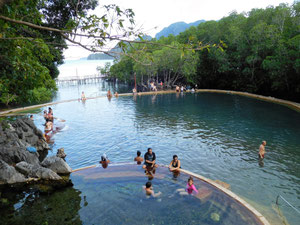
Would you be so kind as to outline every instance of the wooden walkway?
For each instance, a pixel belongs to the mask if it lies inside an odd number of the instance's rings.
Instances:
[[[78,85],[92,83],[97,83],[101,81],[101,80],[106,77],[103,75],[91,75],[87,76],[73,76],[61,78],[58,78],[55,80],[57,85]]]

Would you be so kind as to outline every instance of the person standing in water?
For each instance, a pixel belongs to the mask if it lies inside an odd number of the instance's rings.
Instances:
[[[265,153],[265,147],[267,143],[265,142],[267,141],[262,141],[262,143],[259,148],[259,152],[258,156],[259,154],[259,159],[262,160],[264,159]]]
[[[85,101],[86,99],[86,95],[85,97],[84,91],[82,91],[81,98],[82,101]]]
[[[181,167],[180,160],[178,160],[178,156],[177,155],[173,155],[173,159],[169,165],[169,170],[172,172],[179,172],[179,171]]]
[[[108,90],[107,95],[108,98],[112,98],[113,95],[112,94],[110,90]]]
[[[139,164],[140,165],[143,161],[144,160],[141,156],[141,152],[139,151],[137,151],[137,155],[134,159],[135,162],[136,160],[137,164]]]

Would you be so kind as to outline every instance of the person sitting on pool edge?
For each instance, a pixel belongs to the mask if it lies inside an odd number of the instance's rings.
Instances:
[[[143,170],[144,168],[147,173],[148,171],[148,174],[152,175],[151,171],[152,172],[155,173],[155,168],[159,167],[157,166],[159,165],[155,164],[156,157],[154,151],[153,153],[151,148],[148,148],[147,152],[145,153],[144,157],[145,163],[144,161]]]
[[[169,170],[172,172],[179,172],[179,171],[181,167],[180,160],[178,160],[178,156],[177,155],[173,155],[173,159],[169,165]]]
[[[141,152],[139,151],[137,151],[137,155],[134,159],[135,162],[136,160],[137,164],[139,164],[140,165],[143,161],[144,160],[141,156]]]
[[[143,185],[143,187],[145,191],[147,196],[148,196],[158,197],[160,194],[161,196],[161,194],[160,190],[158,193],[154,193],[153,189],[152,184],[149,180],[144,187]]]
[[[110,160],[108,160],[108,158],[105,153],[101,156],[101,160],[100,163],[104,169],[108,167],[109,162],[110,164]]]

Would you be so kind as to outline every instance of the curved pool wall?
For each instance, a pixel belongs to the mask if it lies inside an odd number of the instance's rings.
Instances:
[[[153,212],[150,204],[149,210],[153,217],[159,217],[159,224],[249,224],[260,224],[269,225],[269,222],[255,209],[246,202],[229,190],[219,185],[211,180],[199,175],[186,170],[182,170],[174,177],[173,173],[169,172],[166,166],[159,166],[151,180],[155,192],[161,191],[163,196],[157,197],[158,203],[153,200],[156,204],[152,207],[159,207],[158,211]],[[90,184],[91,189],[94,181],[96,184],[98,180],[112,179],[116,182],[121,179],[131,178],[127,181],[130,183],[130,179],[141,178],[138,180],[140,188],[150,179],[145,174],[143,169],[138,165],[123,163],[125,164],[111,164],[105,169],[98,165],[91,166],[87,168],[77,169],[72,174],[72,178],[75,187],[77,186],[75,177],[79,176],[81,182]],[[191,196],[180,196],[175,190],[179,188],[185,188],[186,182],[189,176],[194,177],[194,183],[199,192],[197,195],[192,195],[192,199],[196,198],[199,200],[189,202],[178,200],[186,197],[188,201]],[[141,213],[139,207],[144,207],[140,204],[138,208],[128,209],[124,209],[125,213],[134,217],[132,213],[127,211],[133,210],[136,214],[137,224],[149,224],[149,222],[156,224],[155,221],[151,221],[147,217],[145,213],[143,218],[138,218],[137,215]],[[171,205],[171,210],[182,212],[177,215],[177,221],[171,221],[172,218],[166,218],[156,212],[163,210],[162,214],[169,214],[166,208]],[[132,187],[132,190],[128,189],[129,196],[135,198],[141,198],[140,201],[143,201],[143,194],[135,196],[136,187]],[[93,199],[94,203],[93,208],[101,208],[101,199]],[[199,215],[189,214],[182,208],[187,208],[200,212]],[[88,196],[89,190],[79,189],[87,200],[92,198],[92,196]],[[159,205],[163,202],[168,200],[169,197],[174,203],[169,202],[161,208]],[[127,218],[129,223],[133,223],[132,218]],[[193,204],[199,205],[199,208],[194,208]],[[121,197],[119,204],[123,204],[123,200]],[[209,218],[215,214],[218,218]],[[112,221],[112,218],[106,218],[107,221]],[[99,185],[99,192],[101,192],[101,185]],[[126,199],[126,201],[135,201],[131,199]],[[157,182],[157,180],[162,180],[162,182]],[[115,223],[121,222],[116,220]],[[97,221],[96,217],[93,221]],[[107,202],[108,206],[111,203]],[[99,215],[94,216],[99,218]]]
[[[188,169],[194,171],[198,173],[204,174],[205,176],[223,180],[231,184],[233,190],[237,193],[244,198],[253,200],[257,201],[258,199],[259,205],[252,203],[256,208],[260,208],[256,206],[258,206],[262,203],[264,199],[271,199],[266,202],[271,201],[269,202],[275,203],[275,202],[277,194],[282,194],[281,190],[286,194],[282,196],[286,197],[287,194],[291,193],[289,198],[287,199],[295,205],[298,206],[297,202],[293,201],[294,200],[298,198],[294,198],[295,194],[294,195],[294,190],[289,189],[298,186],[297,181],[295,181],[298,177],[294,175],[298,173],[296,172],[299,167],[299,162],[297,165],[297,159],[295,162],[291,162],[290,165],[281,164],[285,161],[281,161],[286,157],[285,156],[292,158],[290,159],[298,157],[294,153],[289,150],[285,152],[285,149],[281,149],[279,153],[277,150],[276,154],[272,153],[274,148],[277,146],[269,146],[269,142],[267,148],[269,148],[272,150],[269,154],[273,156],[268,159],[270,161],[272,157],[277,158],[282,160],[275,161],[277,162],[272,164],[270,162],[266,161],[269,163],[269,168],[267,163],[267,167],[268,168],[264,168],[260,169],[262,172],[271,173],[271,172],[275,175],[275,179],[278,179],[278,185],[276,184],[277,182],[273,182],[274,179],[270,180],[264,173],[257,173],[257,171],[253,171],[253,168],[251,168],[251,164],[253,164],[253,158],[251,155],[250,157],[243,154],[241,155],[241,159],[244,160],[248,161],[249,165],[245,167],[241,167],[237,165],[240,170],[242,174],[245,169],[248,169],[249,171],[248,175],[246,173],[246,176],[255,176],[261,180],[259,184],[258,185],[258,189],[261,190],[261,194],[256,190],[253,194],[251,191],[251,183],[250,185],[249,192],[248,190],[244,188],[245,182],[241,182],[241,184],[236,183],[231,180],[227,180],[230,178],[228,176],[224,176],[224,178],[220,177],[213,172],[219,172],[213,169],[214,165],[209,162],[210,164],[205,163],[205,165],[212,169],[212,171],[203,170],[204,173],[202,173],[203,167],[199,164],[194,164],[196,167],[200,165],[200,168],[195,170],[188,166]],[[284,213],[285,214],[289,214],[289,213],[293,216],[293,214],[295,214],[291,208],[287,207]],[[105,99],[99,100],[96,99],[98,98],[93,98],[93,102],[98,104],[101,103],[105,102]],[[294,219],[298,217],[293,217],[292,216],[291,224],[297,224],[297,219]],[[77,101],[77,99],[75,100],[67,101],[63,101],[61,102],[66,102],[65,104],[71,105],[71,102]],[[295,174],[292,176],[293,177],[289,176],[288,177],[284,174],[287,170],[287,172],[291,171],[290,175]],[[290,136],[294,134],[288,130],[284,131]],[[80,164],[79,167],[83,165],[88,165],[92,162],[88,162],[85,164]],[[67,153],[70,152],[70,147],[72,148],[71,144],[69,148],[68,146]],[[275,120],[280,120],[280,117],[276,118],[275,118],[274,122],[278,122]],[[112,103],[116,102],[115,98],[113,98]],[[145,93],[145,95],[154,94],[152,93]],[[266,211],[260,210],[265,215]],[[280,106],[276,107],[272,107],[276,110]],[[79,166],[74,166],[71,162],[71,165],[75,168]],[[78,160],[78,157],[75,152],[74,158],[76,156]],[[272,187],[276,187],[277,189],[272,190]],[[222,92],[228,94],[229,92],[227,91]],[[69,156],[68,158],[72,157],[71,152]],[[267,191],[263,189],[269,190],[267,189],[271,188],[271,190]],[[282,208],[286,205],[282,204],[281,206]],[[97,154],[101,154],[101,152],[96,152]],[[228,160],[226,156],[224,161]],[[216,152],[215,153],[219,154],[222,152]],[[60,147],[66,147],[66,145],[64,145]],[[232,157],[232,153],[228,152]],[[215,163],[220,163],[219,160]],[[267,217],[270,221],[270,217],[267,216]],[[264,196],[262,198],[258,197],[260,196]],[[57,138],[57,140],[61,139],[62,138]],[[133,95],[131,94],[127,94],[131,96]],[[160,100],[160,97],[156,98]],[[246,102],[250,102],[247,99]],[[264,103],[260,103],[261,106]],[[297,126],[297,123],[293,124]],[[284,143],[278,143],[281,145]],[[135,154],[133,150],[132,154]],[[270,171],[274,169],[274,172]],[[278,137],[280,140],[280,135]],[[214,155],[215,157],[219,155]],[[283,115],[282,119],[285,116]],[[202,95],[198,95],[198,97],[200,96]],[[282,111],[286,111],[288,110],[284,110]],[[284,130],[286,129],[284,126]],[[256,150],[257,146],[255,146]],[[163,163],[167,163],[165,162],[163,161]],[[221,173],[222,175],[222,171],[220,171]],[[140,99],[141,101],[141,98],[137,98]],[[222,94],[219,95],[222,96]],[[36,106],[33,107],[36,108]],[[257,140],[254,141],[257,142]],[[198,171],[201,170],[201,172]],[[247,96],[250,97],[252,96]],[[122,99],[121,97],[120,100]],[[45,106],[47,105],[42,105]],[[56,107],[59,108],[61,107]],[[213,125],[215,124],[210,124]],[[249,127],[244,127],[247,128]],[[245,193],[246,195],[243,194]]]
[[[270,97],[244,92],[226,90],[208,89],[199,89],[194,92],[201,93],[213,93],[230,94],[239,95],[252,98],[283,105],[288,107],[299,112],[300,112],[300,104],[295,102],[285,100],[272,97]],[[7,110],[0,111],[0,116],[6,116],[11,113],[29,110],[45,107],[57,104],[65,103],[75,101],[79,101],[78,97],[77,99],[72,99],[59,101],[55,102],[51,102],[43,104],[29,106],[23,107]],[[176,93],[176,91],[168,90],[168,91],[146,92],[141,92],[137,94],[139,95],[146,95],[163,94],[167,94]],[[107,97],[105,96],[98,96],[96,97],[87,97],[87,100],[91,99],[102,98]],[[119,94],[119,96],[131,96],[134,94],[130,93],[122,93],[124,94]],[[186,92],[190,92],[192,91],[188,91]]]

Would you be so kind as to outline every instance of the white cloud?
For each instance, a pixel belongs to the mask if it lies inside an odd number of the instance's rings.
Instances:
[[[235,11],[239,13],[249,11],[253,8],[265,8],[270,5],[277,6],[281,3],[286,2],[284,3],[292,4],[295,0],[226,0],[228,1],[220,0],[209,0],[211,1],[203,0],[154,0],[150,1],[136,0],[102,0],[98,3],[102,5],[109,4],[114,4],[118,5],[122,8],[131,8],[135,13],[135,18],[137,25],[142,25],[145,31],[147,31],[150,35],[154,37],[156,33],[157,33],[164,28],[175,22],[183,21],[188,23],[203,19],[207,21],[210,20],[218,20],[229,15],[230,12]],[[77,58],[83,57],[88,55],[88,52],[74,47],[70,47],[69,50],[65,51],[65,57],[68,58],[72,57]],[[98,8],[95,12],[99,12]],[[157,29],[153,28],[157,27]]]

